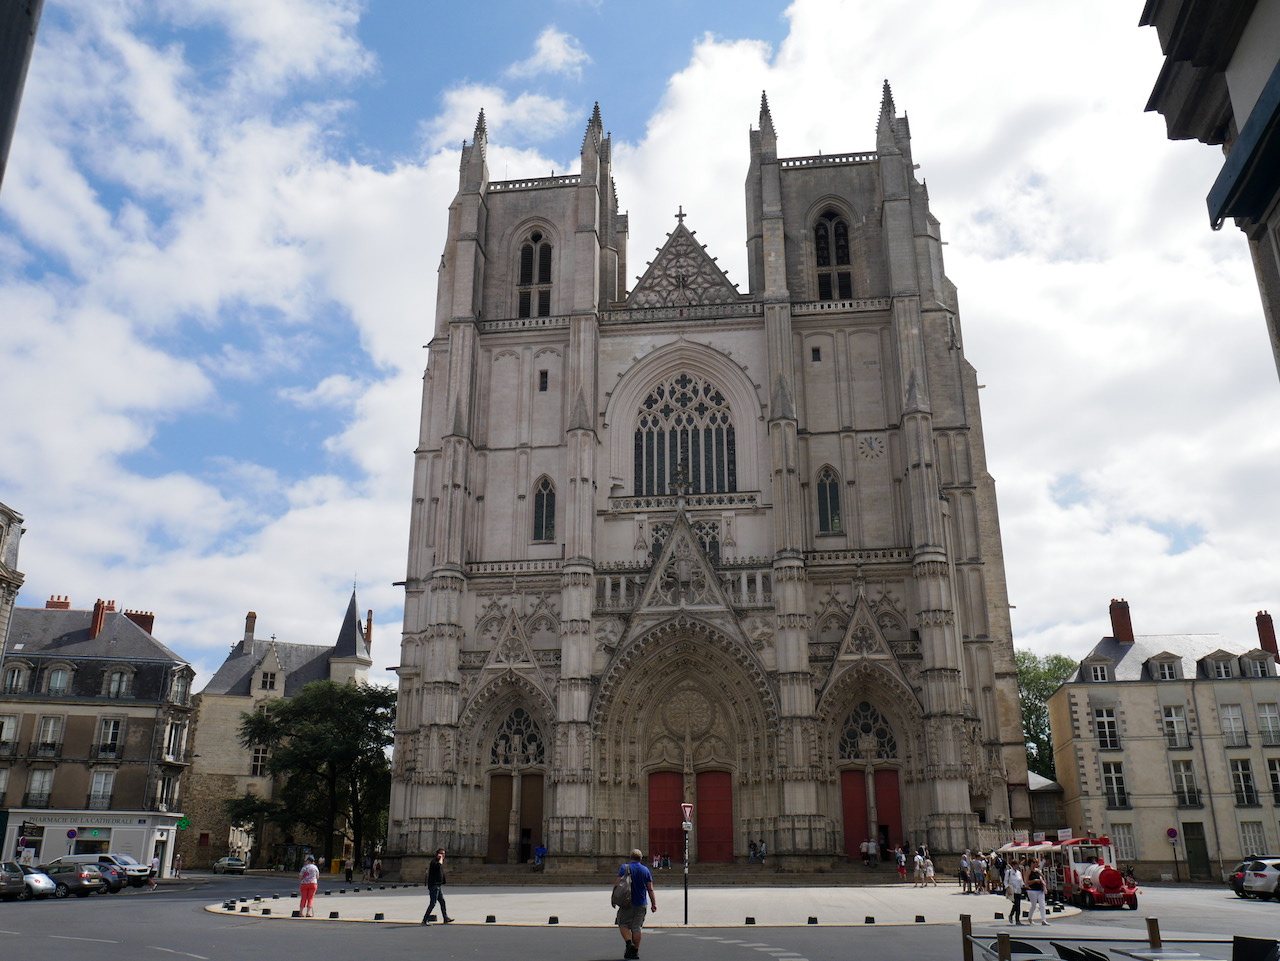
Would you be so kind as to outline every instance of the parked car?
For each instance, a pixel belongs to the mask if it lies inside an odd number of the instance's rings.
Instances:
[[[49,864],[73,863],[77,864],[98,863],[107,863],[112,864],[121,869],[127,877],[129,885],[136,887],[140,887],[148,882],[151,873],[148,865],[142,864],[130,855],[126,854],[108,852],[95,854],[67,855],[53,860]]]
[[[1243,882],[1244,889],[1248,894],[1261,899],[1272,897],[1280,899],[1280,858],[1267,858],[1252,861],[1247,866]]]
[[[19,896],[19,900],[27,900],[32,898],[41,899],[47,898],[55,893],[56,885],[48,875],[31,865],[20,865],[23,872],[27,890]]]
[[[0,865],[0,899],[6,900],[12,900],[20,897],[26,889],[23,872],[17,862],[11,861],[2,861]]]
[[[239,874],[243,875],[245,871],[245,862],[241,859],[229,856],[218,859],[212,866],[212,870],[216,874],[222,873],[227,874]]]
[[[1225,882],[1235,893],[1239,898],[1248,898],[1253,896],[1244,889],[1244,878],[1248,867],[1250,863],[1263,857],[1258,855],[1249,855],[1235,865],[1225,876]]]
[[[55,883],[54,897],[63,899],[72,894],[78,897],[85,897],[103,889],[105,885],[102,876],[92,863],[88,864],[63,861],[39,866],[41,870]]]
[[[100,893],[117,894],[127,885],[127,877],[123,871],[113,864],[98,862],[87,866],[98,871],[102,876],[104,883],[104,888]]]

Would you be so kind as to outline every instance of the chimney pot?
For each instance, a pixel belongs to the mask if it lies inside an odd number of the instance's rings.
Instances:
[[[1273,622],[1271,615],[1265,611],[1259,611],[1256,618],[1257,629],[1261,648],[1272,655],[1273,659],[1280,661],[1280,651],[1277,646],[1277,639]]]
[[[372,636],[372,629],[373,613],[372,609],[368,609],[367,616],[365,634],[366,648],[371,650]]]
[[[155,616],[153,612],[144,612],[140,611],[126,610],[124,613],[127,618],[132,621],[149,634],[154,634],[154,626]]]
[[[50,599],[46,603],[45,608],[56,610],[70,610],[69,596],[57,595],[51,595]]]
[[[1128,602],[1123,599],[1112,599],[1110,605],[1110,614],[1112,629],[1112,635],[1120,644],[1134,644],[1134,636]]]

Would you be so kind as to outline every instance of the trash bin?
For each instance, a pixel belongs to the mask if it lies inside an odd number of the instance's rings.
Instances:
[[[341,873],[342,858],[332,858],[330,864],[330,873],[336,875]]]

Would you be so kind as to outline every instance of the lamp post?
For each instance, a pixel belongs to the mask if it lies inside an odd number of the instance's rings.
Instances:
[[[688,894],[689,872],[689,837],[692,826],[693,803],[681,802],[682,818],[682,827],[684,835],[683,879],[684,899],[684,925],[688,925]]]

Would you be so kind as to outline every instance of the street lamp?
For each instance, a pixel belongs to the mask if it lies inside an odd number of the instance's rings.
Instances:
[[[684,835],[683,879],[684,897],[684,924],[688,926],[688,894],[689,872],[689,837],[692,826],[692,816],[694,805],[688,802],[681,802],[682,818],[682,827]]]

